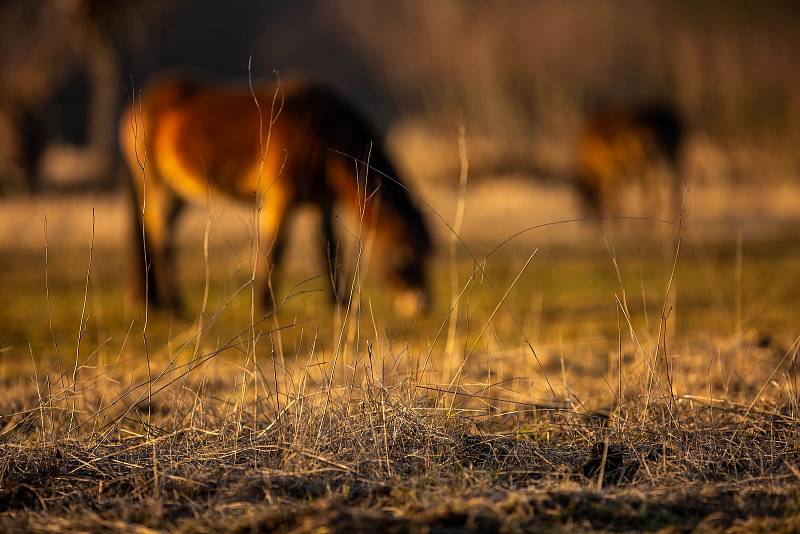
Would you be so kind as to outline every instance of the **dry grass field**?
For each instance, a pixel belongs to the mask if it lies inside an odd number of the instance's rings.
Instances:
[[[277,314],[264,314],[253,302],[250,274],[252,212],[221,203],[192,212],[181,229],[179,261],[185,313],[174,317],[145,311],[129,300],[125,275],[126,204],[118,197],[16,200],[0,206],[0,529],[57,532],[131,531],[228,532],[384,531],[389,532],[516,531],[796,531],[800,526],[800,412],[797,377],[800,260],[796,220],[785,190],[736,195],[709,187],[689,190],[685,230],[649,221],[621,221],[604,227],[577,221],[532,229],[503,244],[504,239],[534,225],[580,217],[568,191],[500,180],[468,187],[462,242],[453,256],[446,227],[429,213],[441,243],[432,274],[436,298],[430,315],[407,323],[394,318],[379,281],[369,276],[369,252],[347,308],[333,309],[325,299],[322,263],[302,237],[293,244]],[[452,222],[457,197],[451,189],[428,186],[422,192],[438,215]],[[313,213],[295,223],[300,236]]]
[[[800,397],[797,356],[800,351],[800,2],[720,0],[611,2],[404,0],[400,2],[353,0],[112,2],[3,0],[0,14],[0,532],[578,532],[800,532]],[[131,299],[128,266],[130,204],[115,169],[119,114],[159,73],[178,71],[242,80],[318,81],[343,97],[375,125],[369,140],[386,146],[397,172],[420,198],[436,244],[430,271],[433,299],[431,313],[414,319],[397,318],[370,242],[342,213],[337,220],[349,240],[341,259],[355,272],[344,307],[329,305],[327,264],[319,255],[311,211],[295,217],[285,270],[275,284],[277,310],[264,312],[255,279],[255,210],[210,195],[210,207],[186,212],[178,233],[178,284],[184,307],[178,315],[150,310]],[[223,166],[188,158],[216,179],[249,160],[234,149],[249,131],[222,112],[207,124],[229,143],[209,142]],[[615,220],[587,221],[578,194],[592,201],[589,176],[602,177]],[[675,121],[629,121],[586,144],[598,116],[640,116],[647,108],[668,110]],[[655,207],[670,168],[685,181],[680,221]],[[253,112],[269,146],[275,116],[254,92]],[[173,145],[160,129],[141,126],[155,148]],[[290,156],[314,162],[303,147],[346,148],[305,140]],[[182,120],[165,105],[166,132],[178,132]],[[587,173],[587,146],[604,169]],[[327,105],[308,114],[328,117]]]

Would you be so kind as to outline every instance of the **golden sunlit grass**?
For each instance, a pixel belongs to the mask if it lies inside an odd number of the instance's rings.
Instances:
[[[800,478],[796,306],[798,268],[790,236],[737,234],[722,239],[696,231],[676,255],[671,230],[665,244],[609,226],[604,233],[589,225],[557,242],[559,227],[537,234],[529,234],[487,257],[501,239],[471,243],[477,264],[462,247],[455,256],[444,249],[433,268],[436,306],[430,317],[404,324],[393,317],[379,281],[369,277],[356,285],[350,308],[331,310],[322,292],[321,260],[296,250],[295,268],[279,286],[279,298],[287,297],[277,315],[256,313],[251,319],[246,217],[241,232],[214,232],[222,217],[212,213],[211,241],[207,256],[202,246],[203,223],[190,224],[179,257],[182,291],[188,310],[177,318],[151,312],[145,329],[141,309],[127,301],[120,247],[107,239],[92,241],[92,232],[61,237],[52,216],[48,217],[47,248],[9,247],[0,253],[5,275],[0,284],[5,304],[0,314],[0,524],[7,530],[100,531],[494,530],[786,529],[798,528],[798,481]],[[99,202],[94,239],[111,234]],[[471,233],[469,218],[484,207],[467,195],[465,229]],[[92,210],[74,209],[62,218],[90,220]],[[448,319],[453,299],[458,300],[457,322]]]
[[[279,310],[260,312],[252,278],[258,250],[253,206],[231,207],[211,193],[211,209],[188,213],[178,237],[178,284],[186,309],[177,316],[145,310],[129,298],[126,258],[129,202],[120,196],[0,198],[0,531],[67,532],[217,532],[690,531],[800,531],[800,412],[796,362],[800,346],[797,147],[800,138],[796,14],[790,1],[755,10],[750,3],[641,2],[588,5],[562,2],[339,2],[279,10],[253,49],[269,48],[269,64],[303,64],[393,123],[386,142],[401,172],[427,202],[438,248],[431,270],[435,306],[429,316],[406,322],[395,317],[381,281],[371,276],[368,252],[346,308],[330,308],[325,264],[311,238],[292,240],[289,267],[275,287]],[[686,117],[684,229],[643,219],[600,225],[582,220],[569,181],[574,178],[578,133],[586,113],[595,105],[642,102],[667,97]],[[42,168],[53,183],[102,164],[50,150]],[[154,66],[180,49],[184,29],[177,28],[163,52],[141,41],[129,59]],[[616,191],[629,217],[657,218],[639,206],[640,190]],[[9,61],[36,74],[50,71],[35,61]],[[302,215],[295,234],[308,234],[314,214]],[[227,54],[224,38],[213,63]],[[322,45],[336,61],[318,58]]]

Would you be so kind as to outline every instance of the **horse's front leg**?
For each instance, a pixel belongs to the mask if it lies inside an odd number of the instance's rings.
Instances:
[[[342,275],[343,267],[343,254],[339,242],[336,238],[334,224],[333,207],[327,207],[322,209],[320,225],[321,223],[320,247],[322,258],[327,268],[328,278],[331,290],[329,294],[332,302],[338,304],[342,304],[344,300],[345,289],[342,282],[347,278]]]

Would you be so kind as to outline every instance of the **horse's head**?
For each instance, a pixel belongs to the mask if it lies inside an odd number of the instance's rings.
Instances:
[[[413,247],[408,243],[398,243],[393,249],[387,251],[385,274],[389,288],[392,294],[394,308],[397,314],[406,318],[413,317],[420,313],[426,313],[430,310],[431,300],[427,277],[427,267],[429,251],[422,251]]]
[[[398,315],[407,318],[426,313],[430,310],[431,304],[430,290],[427,275],[428,264],[432,251],[432,244],[429,231],[422,215],[413,204],[401,202],[395,205],[382,207],[379,225],[383,227],[379,234],[379,246],[377,252],[388,288],[392,295],[394,308]]]
[[[376,172],[358,172],[354,183],[352,166],[342,158],[332,159],[332,182],[342,198],[347,200],[356,217],[364,216],[373,231],[374,245],[373,257],[392,298],[396,314],[407,318],[430,311],[431,299],[427,273],[428,265],[433,246],[429,229],[423,215],[412,198],[408,188],[397,178],[390,161],[379,144],[372,145],[367,157]]]

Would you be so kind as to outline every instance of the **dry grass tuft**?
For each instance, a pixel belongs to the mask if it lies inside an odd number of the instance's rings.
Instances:
[[[33,381],[17,387],[28,395],[3,399],[0,523],[4,529],[77,531],[174,529],[191,532],[269,530],[368,530],[379,527],[389,531],[461,529],[502,530],[550,527],[592,529],[725,528],[766,517],[787,529],[797,524],[800,432],[794,401],[759,401],[751,405],[681,396],[659,397],[633,387],[613,410],[588,414],[569,405],[508,408],[513,402],[478,393],[469,396],[446,394],[446,385],[425,382],[396,356],[391,356],[396,371],[385,382],[378,377],[370,348],[363,359],[353,357],[339,377],[319,370],[325,363],[315,362],[276,374],[278,382],[266,380],[266,369],[253,369],[260,379],[250,381],[249,371],[210,377],[208,357],[188,366],[168,365],[149,382],[140,373],[111,365],[80,370],[75,378],[39,371]]]

